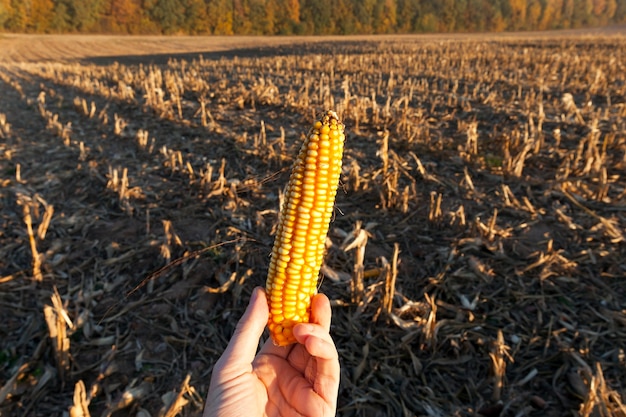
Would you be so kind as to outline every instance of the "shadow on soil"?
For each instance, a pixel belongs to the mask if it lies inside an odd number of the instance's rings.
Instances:
[[[179,53],[172,53],[137,55],[123,55],[92,57],[81,60],[82,63],[106,66],[116,62],[125,65],[136,65],[140,64],[165,65],[171,60],[185,60],[189,61],[201,57],[206,60],[212,60],[240,58],[255,58],[275,56],[307,55],[327,53],[331,51],[335,53],[354,53],[356,46],[359,54],[366,53],[376,49],[380,42],[362,41],[331,41],[308,42],[303,41],[284,45],[235,48],[218,51],[203,51]]]

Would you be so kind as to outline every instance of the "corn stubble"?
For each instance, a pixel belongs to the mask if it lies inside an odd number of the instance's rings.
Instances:
[[[270,315],[268,325],[273,342],[277,345],[284,346],[296,342],[292,330],[296,323],[309,322],[311,299],[317,290],[317,281],[325,250],[325,239],[332,214],[341,167],[344,141],[344,128],[335,112],[327,111],[320,120],[314,123],[302,146],[292,169],[279,219],[279,223],[271,256],[266,286]]]

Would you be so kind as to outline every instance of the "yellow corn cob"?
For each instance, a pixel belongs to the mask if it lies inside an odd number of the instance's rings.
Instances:
[[[319,121],[315,122],[304,142],[292,169],[279,219],[279,223],[271,256],[266,286],[270,315],[268,325],[273,342],[277,345],[283,346],[296,342],[292,332],[293,327],[296,323],[309,322],[311,298],[316,293],[318,276],[323,259],[326,236],[333,209],[342,162],[343,145],[345,137],[344,128],[335,112],[327,111]]]

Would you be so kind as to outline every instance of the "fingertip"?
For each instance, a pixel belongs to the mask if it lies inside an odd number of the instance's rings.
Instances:
[[[265,322],[269,315],[269,309],[265,295],[264,289],[261,287],[255,287],[252,292],[249,301],[248,305],[241,320],[245,322],[256,319],[260,321],[260,317],[264,317]]]
[[[250,304],[254,304],[258,303],[267,306],[267,300],[265,290],[263,287],[258,286],[253,289],[253,291],[251,295]],[[268,306],[268,310],[269,312],[269,308]]]
[[[326,294],[322,293],[317,293],[313,296],[313,300],[319,300],[316,302],[324,302],[328,304],[330,307],[330,301]]]
[[[319,293],[314,295],[312,299],[311,310],[311,322],[322,325],[328,332],[330,329],[332,311],[328,297],[325,294]]]

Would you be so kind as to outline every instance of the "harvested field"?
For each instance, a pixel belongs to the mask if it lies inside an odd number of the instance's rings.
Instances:
[[[280,202],[291,163],[310,124],[321,111],[333,107],[345,120],[347,135],[344,165],[320,288],[334,304],[331,333],[339,350],[342,369],[338,416],[579,416],[626,417],[626,38],[618,31],[610,34],[446,37],[424,36],[317,39],[306,44],[295,39],[230,39],[225,45],[195,47],[189,37],[176,55],[163,43],[151,55],[129,40],[131,54],[98,53],[76,43],[80,38],[60,37],[47,48],[63,52],[54,60],[38,46],[6,37],[0,66],[0,316],[0,415],[51,416],[69,412],[73,416],[189,416],[201,414],[213,364],[222,352],[255,286],[264,284]],[[113,38],[115,45],[132,38]]]

